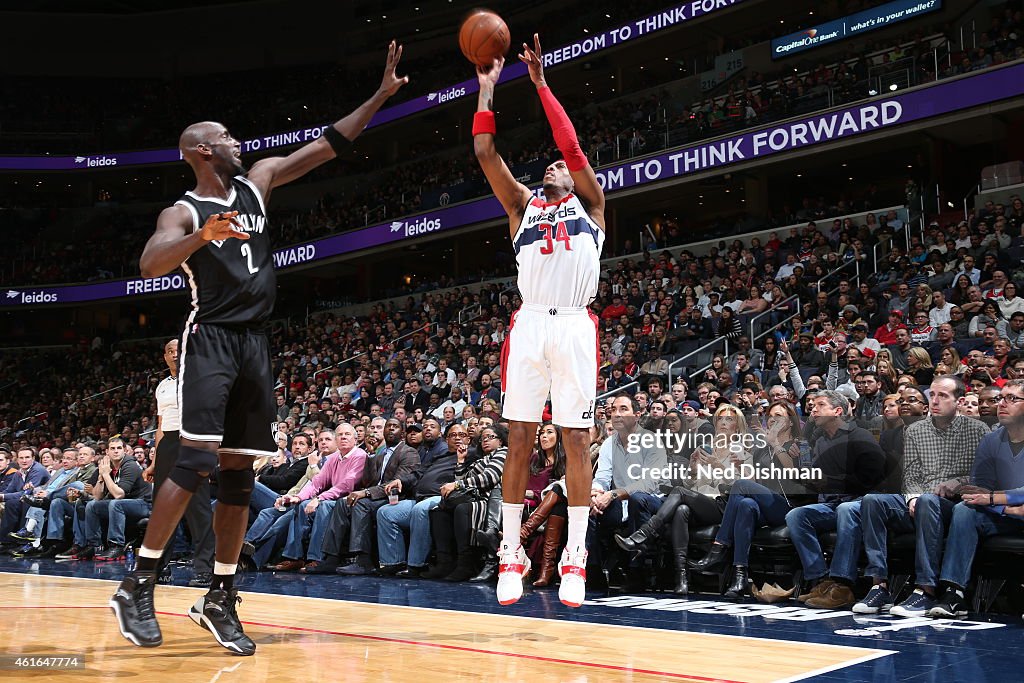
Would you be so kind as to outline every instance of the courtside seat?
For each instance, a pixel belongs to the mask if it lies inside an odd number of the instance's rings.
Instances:
[[[974,567],[975,587],[973,601],[973,610],[982,613],[987,612],[998,597],[1007,581],[1020,582],[1020,556],[1024,556],[1024,534],[1009,534],[990,537],[982,541],[975,558]]]
[[[979,556],[992,553],[1024,555],[1024,534],[1018,535],[997,535],[986,539],[982,541]]]
[[[788,528],[785,524],[777,527],[762,527],[755,532],[753,539],[753,545],[756,547],[774,547],[793,546]]]

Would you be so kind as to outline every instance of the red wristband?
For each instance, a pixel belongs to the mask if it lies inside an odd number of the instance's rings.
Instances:
[[[487,134],[496,135],[496,125],[494,112],[488,111],[476,112],[474,116],[472,133],[474,137],[479,134]]]

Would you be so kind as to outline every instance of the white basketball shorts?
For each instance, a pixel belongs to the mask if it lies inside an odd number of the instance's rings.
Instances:
[[[513,314],[502,352],[503,417],[509,420],[529,422],[540,422],[549,392],[552,400],[552,421],[559,426],[577,428],[593,427],[598,367],[598,320],[587,308],[554,307],[532,304],[525,304]]]

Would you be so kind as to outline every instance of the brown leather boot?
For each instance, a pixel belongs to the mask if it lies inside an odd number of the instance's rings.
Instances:
[[[521,527],[520,539],[520,543],[524,545],[529,537],[541,526],[548,517],[558,500],[558,495],[553,491],[549,491],[545,495],[540,504]]]
[[[553,515],[548,517],[545,531],[541,565],[537,580],[532,583],[533,587],[544,587],[550,585],[555,575],[558,558],[567,524],[567,518]]]

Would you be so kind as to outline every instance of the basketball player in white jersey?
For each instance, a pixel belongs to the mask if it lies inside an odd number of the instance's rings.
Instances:
[[[578,608],[585,598],[586,536],[589,515],[592,473],[588,450],[594,415],[598,363],[597,320],[587,308],[597,292],[605,225],[603,190],[579,145],[574,128],[545,82],[539,38],[535,33],[533,49],[524,44],[520,60],[526,63],[563,158],[547,167],[543,180],[544,201],[537,199],[527,187],[517,182],[494,147],[496,129],[492,96],[505,60],[498,58],[488,70],[477,67],[480,91],[473,129],[475,153],[494,192],[510,218],[510,233],[519,266],[518,286],[524,303],[512,318],[504,346],[502,364],[503,416],[510,421],[509,446],[502,482],[503,543],[499,550],[498,602],[506,606],[519,600],[530,565],[519,540],[529,458],[546,398],[551,394],[553,422],[563,427],[563,440],[567,456],[568,542],[559,565],[561,580],[559,598],[564,604]]]

